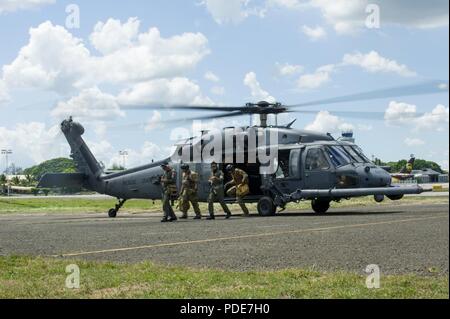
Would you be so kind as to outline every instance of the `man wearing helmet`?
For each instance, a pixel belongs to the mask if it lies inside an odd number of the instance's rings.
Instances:
[[[210,216],[206,219],[211,220],[215,220],[214,209],[214,202],[219,202],[222,208],[226,214],[226,219],[229,219],[231,217],[231,213],[224,200],[224,187],[223,182],[224,178],[223,173],[219,168],[217,163],[213,162],[211,165],[211,178],[210,176],[209,181],[211,189],[208,199],[208,207]]]
[[[176,179],[176,173],[166,162],[160,166],[164,171],[164,173],[160,180],[162,188],[162,193],[163,191],[162,197],[164,216],[161,222],[172,222],[178,220],[173,210],[170,202],[173,194],[177,192]]]
[[[225,185],[225,188],[232,186],[226,193],[230,196],[236,196],[236,200],[243,212],[245,217],[249,216],[249,211],[244,202],[244,197],[249,194],[249,181],[248,174],[244,171],[229,164],[226,169],[233,179]]]
[[[181,219],[188,219],[188,212],[190,204],[192,205],[196,216],[195,215],[194,219],[201,219],[201,214],[199,206],[197,194],[198,190],[198,176],[196,172],[191,171],[189,165],[183,164],[181,168],[183,172],[182,179],[182,185],[180,193],[180,201],[179,205],[181,210],[183,214]]]

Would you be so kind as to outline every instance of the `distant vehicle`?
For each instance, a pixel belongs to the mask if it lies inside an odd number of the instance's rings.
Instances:
[[[400,181],[409,180],[417,177],[417,175],[413,174],[412,173],[414,167],[415,159],[414,155],[411,155],[410,159],[405,166],[399,173],[394,173],[390,175],[393,179],[393,183],[399,182]]]
[[[372,195],[377,202],[383,201],[385,196],[392,200],[401,200],[405,194],[421,194],[424,190],[417,185],[409,186],[392,186],[392,176],[383,169],[371,162],[358,146],[353,143],[336,140],[329,134],[293,129],[292,122],[287,125],[268,125],[268,116],[289,112],[310,113],[314,111],[295,110],[300,107],[399,96],[435,93],[448,91],[448,86],[440,82],[376,91],[288,106],[277,103],[262,102],[230,107],[214,106],[163,106],[137,107],[137,109],[168,109],[180,111],[222,112],[217,115],[207,115],[187,120],[223,118],[247,115],[260,117],[260,125],[239,128],[239,133],[234,138],[232,145],[222,144],[221,161],[219,165],[222,170],[230,163],[248,172],[249,178],[250,194],[245,201],[257,203],[258,213],[262,216],[271,216],[276,214],[278,207],[284,209],[288,203],[304,200],[311,201],[312,209],[317,213],[325,213],[333,200],[337,202],[354,197]],[[78,186],[117,198],[119,203],[107,213],[111,217],[116,217],[117,213],[127,200],[138,198],[154,200],[163,197],[158,181],[163,174],[161,164],[168,163],[178,172],[178,187],[181,182],[180,161],[172,160],[175,156],[139,167],[107,175],[82,138],[85,131],[82,125],[69,118],[61,123],[61,129],[71,148],[71,155],[77,167],[78,173],[66,174],[47,174],[39,181],[39,187],[71,187]],[[192,154],[196,151],[203,152],[211,140],[226,140],[226,128],[211,137],[206,131],[196,138],[191,138],[176,146],[175,155]],[[206,201],[210,190],[208,181],[210,174],[210,162],[192,160],[187,162],[199,175],[199,201]],[[278,154],[274,173],[262,173],[264,166],[258,161],[250,161],[248,156],[257,150],[268,153],[275,146]],[[262,146],[256,146],[249,142],[254,135],[261,136],[276,136],[276,141]],[[354,112],[359,116],[371,117],[373,112],[363,115],[359,112]],[[235,160],[239,154],[244,159],[243,163]],[[238,147],[237,140],[244,141],[242,148]],[[236,198],[227,198],[227,202],[234,202]],[[232,154],[231,159],[223,154]]]

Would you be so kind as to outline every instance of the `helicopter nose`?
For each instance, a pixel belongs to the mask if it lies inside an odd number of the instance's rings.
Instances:
[[[357,169],[361,184],[364,187],[383,187],[391,185],[391,177],[384,169],[371,165],[365,165]]]

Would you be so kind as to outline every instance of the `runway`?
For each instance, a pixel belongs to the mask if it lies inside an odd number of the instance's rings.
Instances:
[[[377,264],[383,273],[412,273],[427,274],[431,270],[448,274],[449,258],[449,204],[426,205],[397,205],[339,209],[332,209],[327,215],[287,212],[271,218],[233,216],[232,220],[225,220],[220,215],[216,221],[195,221],[191,219],[169,224],[160,224],[160,215],[150,214],[129,215],[123,214],[115,219],[110,219],[104,214],[68,214],[36,215],[28,214],[0,215],[0,255],[27,255],[63,258],[125,262],[153,261],[157,263],[183,266],[240,270],[262,269],[311,268],[328,271],[343,270],[363,272],[368,264]]]

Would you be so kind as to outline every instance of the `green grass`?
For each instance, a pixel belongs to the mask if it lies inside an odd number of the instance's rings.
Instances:
[[[368,289],[365,285],[366,276],[342,272],[320,272],[313,270],[294,269],[275,271],[262,271],[240,272],[160,266],[148,262],[136,264],[121,264],[22,257],[0,257],[0,298],[176,298],[180,299],[195,298],[409,298],[449,298],[449,286],[448,276],[430,274],[430,276],[405,275],[395,276],[381,276],[381,289]],[[80,289],[74,290],[65,288],[66,275],[65,270],[68,264],[77,264],[80,269]]]
[[[112,199],[103,199],[95,198],[91,199],[79,198],[64,198],[64,199],[48,197],[49,198],[12,199],[0,198],[0,214],[13,213],[77,213],[81,212],[86,213],[102,213],[106,212],[115,205],[116,201]],[[121,212],[135,213],[154,212],[161,213],[161,205],[160,201],[153,202],[149,200],[131,200],[126,203]],[[337,208],[347,207],[378,206],[392,204],[393,202],[387,199],[382,204],[375,203],[372,197],[363,197],[359,198],[354,198],[350,200],[345,200],[340,203],[332,203],[332,207]],[[405,197],[404,199],[395,203],[399,205],[419,203],[423,204],[444,203],[448,203],[448,197]],[[310,202],[302,202],[300,203],[292,203],[288,205],[287,210],[304,210],[311,211]],[[207,205],[203,203],[200,206],[203,212],[207,211]],[[256,210],[256,204],[250,204],[249,207],[254,213]],[[231,205],[232,210],[239,211],[238,205]]]

